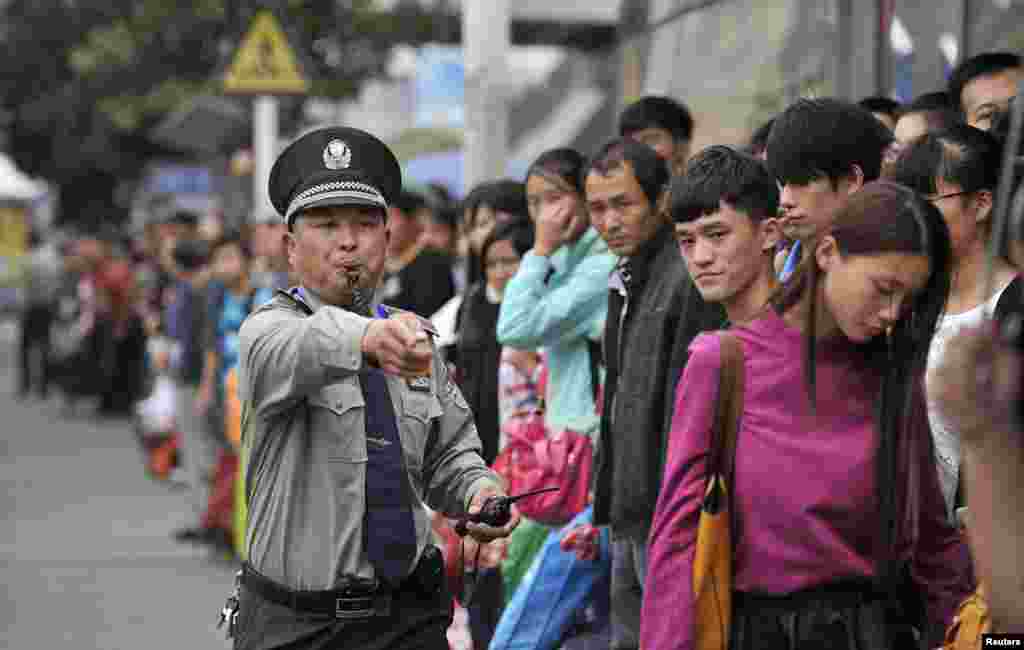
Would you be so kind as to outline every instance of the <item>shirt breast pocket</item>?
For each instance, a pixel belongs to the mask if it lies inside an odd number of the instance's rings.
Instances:
[[[351,385],[347,381],[327,386],[309,398],[310,432],[313,438],[314,454],[323,453],[329,461],[357,463],[368,461],[367,454],[365,430],[365,402],[361,391],[357,385]]]
[[[411,390],[409,387],[402,390],[400,429],[406,454],[407,464],[414,467],[423,467],[426,450],[426,445],[433,419],[440,416],[441,412],[440,404],[432,392]]]

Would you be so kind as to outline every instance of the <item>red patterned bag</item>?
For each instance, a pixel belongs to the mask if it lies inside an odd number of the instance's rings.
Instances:
[[[589,436],[566,430],[556,437],[550,438],[544,423],[544,412],[539,410],[531,413],[511,418],[505,428],[507,438],[506,447],[495,461],[495,468],[508,482],[507,491],[513,495],[548,487],[560,487],[558,491],[538,495],[518,502],[517,507],[524,516],[541,523],[554,526],[566,524],[587,506],[593,463],[593,449]]]

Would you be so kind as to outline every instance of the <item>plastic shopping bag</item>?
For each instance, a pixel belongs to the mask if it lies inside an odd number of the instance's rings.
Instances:
[[[609,535],[606,528],[601,531],[600,552],[596,561],[580,561],[573,552],[565,552],[560,548],[562,528],[557,528],[551,532],[502,615],[490,645],[490,650],[553,650],[558,647],[575,620],[576,613],[599,589],[609,589],[611,556]],[[566,526],[572,527],[592,523],[592,508],[588,507]]]

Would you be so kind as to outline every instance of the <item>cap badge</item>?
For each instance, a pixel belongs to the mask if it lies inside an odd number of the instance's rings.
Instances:
[[[327,145],[323,153],[323,158],[324,164],[327,169],[334,170],[346,169],[351,165],[352,155],[350,147],[344,142],[340,140],[332,140]]]

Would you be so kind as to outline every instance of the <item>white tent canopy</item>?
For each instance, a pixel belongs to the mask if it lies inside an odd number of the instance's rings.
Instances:
[[[27,202],[37,198],[46,192],[45,186],[33,180],[19,170],[7,154],[0,153],[0,201],[20,201]]]

